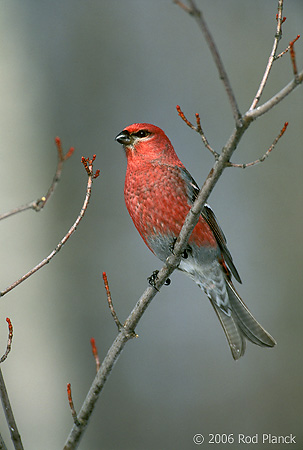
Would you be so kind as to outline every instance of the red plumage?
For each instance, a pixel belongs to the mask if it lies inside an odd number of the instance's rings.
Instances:
[[[170,141],[161,129],[151,124],[141,123],[127,126],[115,139],[124,146],[127,158],[127,167],[124,192],[127,209],[139,233],[150,250],[163,261],[169,256],[174,242],[197,195],[199,188],[176,154]],[[231,281],[230,270],[239,282],[239,275],[233,263],[232,258],[227,248],[224,235],[216,220],[215,215],[206,204],[189,240],[188,249],[178,268],[194,280],[207,294],[223,327],[231,349],[233,357],[237,359],[245,353],[245,337],[257,345],[271,347],[275,345],[275,341],[252,316],[236,291]]]

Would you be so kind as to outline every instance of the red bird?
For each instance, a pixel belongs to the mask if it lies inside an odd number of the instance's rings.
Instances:
[[[199,191],[199,187],[179,159],[169,139],[161,129],[151,124],[139,123],[128,126],[115,138],[123,146],[127,157],[127,167],[124,192],[126,206],[135,226],[148,247],[160,260],[165,261],[171,254],[173,246],[188,213]],[[226,336],[234,359],[238,359],[245,353],[245,338],[260,346],[272,347],[277,343],[254,318],[238,294],[231,280],[231,273],[240,284],[240,277],[235,267],[223,233],[210,206],[205,204],[200,218],[191,235],[178,269],[184,272],[202,288],[208,297],[220,321]]]

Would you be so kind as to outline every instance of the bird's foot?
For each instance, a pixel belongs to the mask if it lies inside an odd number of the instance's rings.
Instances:
[[[156,270],[152,272],[151,277],[150,275],[147,279],[149,284],[153,287],[158,291],[159,291],[156,287],[157,275],[158,277],[159,270]]]
[[[153,287],[158,291],[160,291],[156,288],[156,284],[158,276],[159,270],[155,270],[151,275],[151,276],[147,278],[149,284]],[[171,281],[169,278],[167,278],[164,284],[165,285],[167,286],[170,285]]]
[[[182,253],[181,256],[183,259],[187,259],[189,255],[190,254],[192,253],[192,249],[189,244],[187,246]],[[169,245],[169,249],[174,255],[174,247],[177,240],[177,238],[174,238],[172,243]]]

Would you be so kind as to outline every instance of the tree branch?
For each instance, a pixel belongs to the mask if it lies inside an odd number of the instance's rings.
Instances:
[[[202,141],[207,149],[212,153],[216,161],[219,157],[219,154],[210,146],[208,141],[202,129],[201,124],[200,116],[197,112],[196,115],[196,126],[193,125],[185,116],[179,105],[177,105],[176,108],[178,113],[181,118],[189,127],[190,128],[200,134]]]
[[[97,347],[94,338],[91,338],[90,340],[92,351],[96,364],[96,372],[97,370],[97,373],[100,368],[100,361]]]
[[[55,143],[57,147],[58,159],[56,171],[52,182],[46,194],[37,200],[30,202],[26,204],[13,209],[13,210],[7,212],[0,215],[0,220],[7,218],[13,215],[27,210],[32,209],[38,212],[43,209],[45,205],[54,192],[61,177],[63,167],[63,163],[72,155],[74,151],[73,147],[70,148],[68,152],[64,155],[60,138],[56,136]]]
[[[263,92],[271,70],[274,60],[275,62],[276,56],[277,48],[282,35],[282,24],[284,21],[282,17],[283,7],[283,0],[279,0],[278,3],[277,26],[273,45],[272,50],[270,54],[266,68],[259,87],[252,103],[248,111],[250,111],[255,109],[260,99]]]
[[[275,139],[272,144],[264,154],[263,156],[256,160],[252,162],[248,163],[238,164],[229,162],[228,165],[230,167],[240,168],[244,169],[248,167],[251,167],[255,165],[265,161],[265,160],[270,154],[275,147],[278,142],[285,132],[287,128],[289,122],[285,122],[285,123],[279,134]]]
[[[219,76],[223,84],[227,94],[232,110],[235,122],[237,126],[241,126],[241,114],[234,94],[227,74],[223,64],[223,62],[211,33],[204,18],[202,11],[198,9],[196,5],[194,0],[187,0],[190,6],[188,7],[181,2],[174,0],[183,9],[195,18],[202,32],[207,43],[219,73]]]
[[[1,369],[0,370],[0,393],[2,404],[6,419],[10,432],[12,441],[14,445],[15,450],[22,450],[24,449],[22,444],[21,437],[19,433],[18,429],[13,413],[6,388],[3,376]]]
[[[51,253],[37,265],[28,272],[5,289],[0,292],[0,297],[2,297],[31,276],[51,261],[54,256],[57,255],[67,241],[76,230],[77,227],[84,216],[90,200],[92,187],[93,179],[97,178],[99,174],[99,170],[98,169],[94,175],[93,170],[93,163],[95,159],[96,155],[95,154],[91,160],[87,158],[82,157],[82,162],[88,175],[88,180],[85,199],[83,205],[79,214],[76,220],[65,236],[62,239]]]
[[[3,439],[0,433],[0,450],[7,450],[7,448]]]
[[[279,103],[296,88],[303,82],[303,69],[297,76],[275,95],[261,106],[257,107],[253,110],[249,110],[243,117],[244,120],[254,120],[267,112]]]
[[[11,350],[13,335],[13,327],[10,319],[8,318],[6,318],[6,320],[8,324],[8,328],[9,332],[8,337],[6,350],[2,357],[0,359],[0,364],[4,362],[7,358],[8,355]]]
[[[0,370],[0,395],[3,408],[11,435],[12,440],[14,444],[15,449],[22,450],[23,448],[20,435],[15,421],[14,416],[11,405],[9,399],[1,369]],[[6,360],[9,353],[11,349],[13,336],[13,327],[10,319],[8,317],[6,320],[8,324],[8,338],[7,342],[6,351],[0,359],[0,363],[2,363]],[[5,444],[0,434],[0,449],[6,449]]]
[[[69,382],[67,385],[67,394],[70,408],[73,420],[75,424],[75,425],[79,426],[80,425],[74,405],[72,397],[71,386],[71,385]]]
[[[119,320],[113,305],[112,299],[109,287],[108,280],[106,272],[102,272],[104,273],[102,274],[105,288],[107,295],[107,299],[110,310],[113,318],[118,329],[119,332],[122,326],[121,322]]]

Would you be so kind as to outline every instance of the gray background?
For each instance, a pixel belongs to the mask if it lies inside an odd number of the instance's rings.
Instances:
[[[15,332],[12,352],[2,368],[25,448],[50,450],[62,448],[72,424],[66,393],[66,382],[72,382],[74,403],[78,411],[96,372],[88,340],[94,335],[102,358],[116,335],[116,329],[108,309],[101,273],[107,270],[116,311],[123,322],[146,285],[146,277],[162,266],[144,245],[132,224],[124,205],[123,188],[126,163],[122,149],[113,139],[125,126],[134,122],[151,122],[163,128],[172,141],[179,156],[200,185],[214,162],[198,138],[178,117],[174,107],[179,103],[190,118],[199,111],[203,127],[212,146],[220,151],[233,129],[232,114],[209,51],[195,22],[169,0],[57,1],[2,1],[0,18],[1,212],[44,195],[51,181],[56,165],[55,135],[61,136],[66,151],[71,145],[77,149],[65,166],[62,180],[53,198],[42,213],[28,212],[1,222],[1,290],[46,256],[69,229],[82,206],[87,178],[80,161],[81,157],[97,154],[95,167],[101,169],[101,175],[94,185],[89,209],[77,232],[51,264],[2,299],[0,307],[0,343],[4,352],[7,332],[5,317],[10,316]],[[226,171],[209,200],[228,238],[229,246],[243,281],[239,291],[254,314],[278,342],[277,348],[268,350],[249,345],[245,357],[234,363],[218,322],[204,294],[182,274],[174,273],[170,288],[164,288],[154,300],[137,328],[139,339],[129,342],[106,385],[80,447],[87,450],[110,449],[195,449],[192,438],[195,433],[228,433],[261,434],[297,435],[297,448],[302,448],[302,205],[302,130],[303,90],[299,88],[280,105],[250,127],[233,158],[234,162],[248,162],[259,157],[266,151],[286,120],[290,122],[289,128],[268,161],[252,169]],[[277,1],[199,0],[222,56],[242,112],[248,108],[261,78],[273,42]],[[282,51],[297,34],[302,34],[303,5],[301,0],[285,1]],[[288,54],[275,64],[263,100],[268,99],[293,77]],[[298,64],[302,68],[303,46],[300,40],[296,45]],[[9,439],[1,410],[0,429],[8,443]],[[253,448],[266,448],[260,443]],[[203,448],[215,447],[204,443]]]

